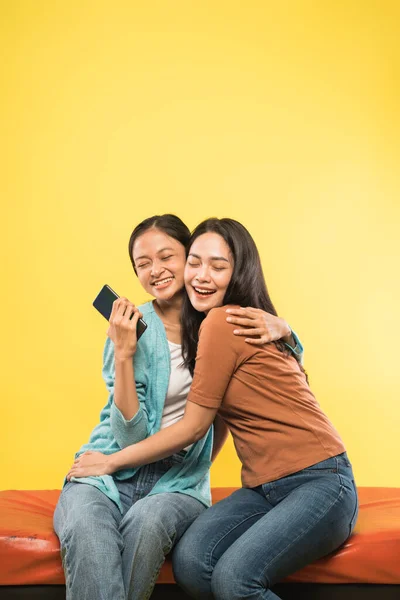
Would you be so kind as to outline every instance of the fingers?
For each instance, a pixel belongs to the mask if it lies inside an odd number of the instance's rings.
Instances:
[[[138,310],[133,303],[131,303],[127,298],[121,297],[114,301],[112,311],[110,317],[110,325],[128,324],[134,313]]]
[[[113,302],[112,309],[110,316],[110,323],[115,320],[116,317],[123,317],[125,310],[127,304],[131,304],[127,298],[123,297],[119,297]]]
[[[242,327],[249,327],[254,328],[255,325],[262,325],[262,322],[258,321],[258,319],[254,318],[247,318],[231,317],[227,317],[228,318],[226,320],[230,323],[241,326]]]
[[[132,318],[135,312],[139,311],[138,310],[133,304],[129,303],[127,303],[125,307],[125,310],[121,321],[124,325],[128,325]]]
[[[67,480],[70,481],[72,477],[81,477],[83,476],[81,464],[82,462],[82,458],[86,456],[90,456],[93,452],[89,450],[76,457],[72,466],[66,476]]]
[[[266,340],[267,336],[265,334],[265,329],[263,328],[254,328],[252,329],[243,329],[245,330],[238,329],[234,329],[233,333],[238,336],[263,336]]]
[[[73,467],[72,467],[69,472],[68,472],[66,477],[67,481],[70,481],[72,477],[77,477],[78,475],[77,476],[78,469]]]
[[[246,343],[257,346],[261,346],[269,342],[268,341],[265,336],[260,337],[262,338],[246,338],[245,341]]]
[[[119,302],[120,298],[119,298],[113,302],[110,316],[109,320],[110,324],[115,317],[119,304]]]
[[[138,309],[135,308],[135,310],[132,318],[130,322],[132,330],[133,329],[136,333],[137,325],[138,321],[141,315],[141,314]]]
[[[66,477],[69,482],[72,476],[73,477],[82,477],[85,475],[84,472],[84,466],[81,465],[80,461],[80,457],[77,457],[79,458],[75,460]]]
[[[72,468],[68,473],[66,477],[68,482],[69,481],[70,481],[72,477],[78,478],[84,476],[84,474],[80,468]]]
[[[135,305],[132,303],[127,299],[123,297],[123,298],[118,299],[120,300],[119,310],[118,308],[117,316],[121,317],[121,319],[125,318],[125,321],[130,319],[135,309]]]
[[[75,458],[74,463],[75,464],[80,462],[83,457],[92,455],[93,453],[94,452],[89,450],[84,452],[77,457]]]
[[[252,318],[260,312],[260,309],[258,309],[250,307],[242,307],[238,308],[230,308],[226,309],[226,312],[231,315],[241,316],[242,317]]]

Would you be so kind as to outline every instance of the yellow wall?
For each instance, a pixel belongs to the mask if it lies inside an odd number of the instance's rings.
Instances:
[[[4,209],[2,221],[2,412],[1,488],[58,488],[77,448],[86,440],[107,397],[101,378],[101,361],[106,325],[90,304],[105,281],[137,302],[146,299],[133,275],[127,253],[127,241],[134,224],[155,213],[175,212],[192,227],[206,216],[231,216],[246,224],[259,245],[272,298],[280,312],[299,333],[306,348],[306,364],[314,392],[344,438],[360,485],[400,486],[399,453],[399,234],[400,152],[399,81],[398,2],[349,0],[336,2],[214,1],[103,2],[38,0],[1,2],[0,35],[4,77],[0,96],[2,124],[0,192]],[[230,443],[213,468],[214,485],[239,485],[239,466]]]

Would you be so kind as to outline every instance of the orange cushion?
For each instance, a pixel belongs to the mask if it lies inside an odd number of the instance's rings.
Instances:
[[[355,532],[342,548],[328,557],[319,560],[289,577],[288,581],[323,583],[369,583],[400,584],[400,489],[392,488],[359,488],[360,510]],[[0,585],[64,584],[64,575],[60,558],[58,539],[53,530],[52,521],[53,512],[60,493],[60,490],[38,491],[12,491],[0,491]],[[173,583],[171,563],[167,560],[162,569],[158,581],[160,583]],[[213,497],[214,503],[230,494],[236,488],[214,488]]]

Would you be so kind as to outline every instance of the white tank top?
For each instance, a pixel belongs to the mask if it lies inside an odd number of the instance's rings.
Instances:
[[[180,420],[184,414],[187,398],[190,388],[192,382],[192,378],[188,368],[183,367],[183,359],[181,345],[168,341],[171,359],[171,371],[168,389],[164,405],[161,424],[161,429],[169,426]]]

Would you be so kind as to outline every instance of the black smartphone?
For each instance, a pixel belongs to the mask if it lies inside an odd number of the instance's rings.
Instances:
[[[112,310],[112,306],[114,301],[120,297],[115,292],[109,285],[104,285],[103,287],[93,302],[93,306],[108,320],[109,320]],[[138,340],[147,328],[147,324],[142,320],[144,319],[139,319],[137,325],[137,338]]]

